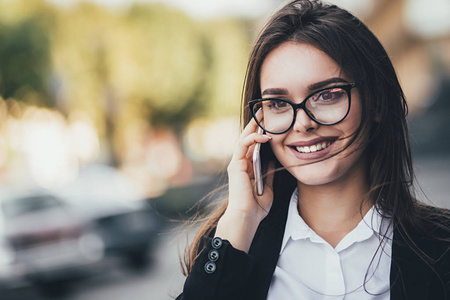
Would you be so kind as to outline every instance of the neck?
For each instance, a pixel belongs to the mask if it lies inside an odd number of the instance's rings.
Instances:
[[[352,171],[348,172],[349,176],[323,185],[308,186],[298,182],[299,199],[298,204],[298,209],[301,216],[311,229],[328,242],[331,246],[335,247],[345,235],[355,228],[371,207],[370,201],[364,201],[368,191],[368,185],[366,177],[365,161],[361,160],[354,166]]]

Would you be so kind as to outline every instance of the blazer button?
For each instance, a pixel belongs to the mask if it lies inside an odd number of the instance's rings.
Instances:
[[[214,262],[210,261],[206,263],[204,268],[206,272],[206,273],[211,274],[215,272],[216,268],[216,264]]]
[[[211,260],[209,261],[217,261],[217,260],[219,257],[219,252],[216,250],[215,249],[211,250],[208,254],[208,258]]]
[[[222,246],[222,242],[223,243],[221,238],[217,237],[215,237],[212,241],[212,246],[214,249],[218,249]]]

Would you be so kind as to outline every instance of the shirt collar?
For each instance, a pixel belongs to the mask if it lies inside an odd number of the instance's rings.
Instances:
[[[286,245],[290,239],[294,240],[309,239],[313,242],[322,243],[327,243],[309,227],[298,213],[298,189],[296,188],[293,193],[290,200],[287,219],[280,254],[282,253]],[[361,242],[370,238],[374,235],[374,233],[380,231],[380,226],[384,223],[382,217],[373,206],[371,208],[356,227],[342,239],[335,249],[338,252],[347,248],[357,242]]]
[[[286,245],[290,238],[294,240],[305,239],[309,237],[314,234],[313,230],[308,226],[299,214],[297,209],[298,197],[298,188],[296,188],[293,193],[290,200],[288,211],[288,213],[283,240],[280,252],[281,253],[284,249]]]

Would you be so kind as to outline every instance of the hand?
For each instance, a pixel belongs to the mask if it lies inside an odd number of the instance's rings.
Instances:
[[[272,185],[273,177],[274,162],[270,162],[268,168],[268,175],[263,177],[265,189],[263,195],[257,196],[255,191],[256,187],[252,158],[256,143],[267,143],[272,137],[260,133],[261,131],[255,121],[252,119],[242,133],[239,140],[228,168],[229,186],[229,195],[228,212],[236,211],[242,214],[259,216],[261,221],[267,214],[271,207],[273,199]],[[232,200],[240,199],[236,201]]]
[[[268,176],[264,176],[264,192],[262,196],[257,196],[255,190],[255,181],[253,172],[252,155],[256,143],[265,143],[271,140],[269,136],[256,133],[258,126],[253,118],[242,132],[228,168],[229,188],[229,199],[228,206],[223,216],[219,221],[215,235],[228,240],[236,248],[244,251],[248,251],[257,228],[262,219],[267,215],[272,205],[273,199],[273,187],[272,189],[274,164],[273,162],[269,163],[268,170]],[[257,116],[261,118],[260,112]]]

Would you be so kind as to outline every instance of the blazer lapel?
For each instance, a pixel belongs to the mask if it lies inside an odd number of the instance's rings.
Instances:
[[[295,184],[291,183],[289,188],[280,191],[274,195],[274,201],[271,209],[268,215],[261,223],[256,233],[250,249],[249,254],[254,256],[258,264],[258,273],[253,283],[254,293],[257,299],[266,299],[276,265],[278,260],[285,229],[290,198],[295,188]],[[277,178],[273,181],[280,180],[290,180],[282,174]]]
[[[429,299],[429,294],[432,277],[434,273],[432,267],[410,248],[411,243],[406,241],[406,235],[402,230],[396,229],[394,231],[390,279],[391,287],[391,300],[418,300]],[[430,255],[430,250],[425,242],[414,235],[410,235],[420,250]]]

